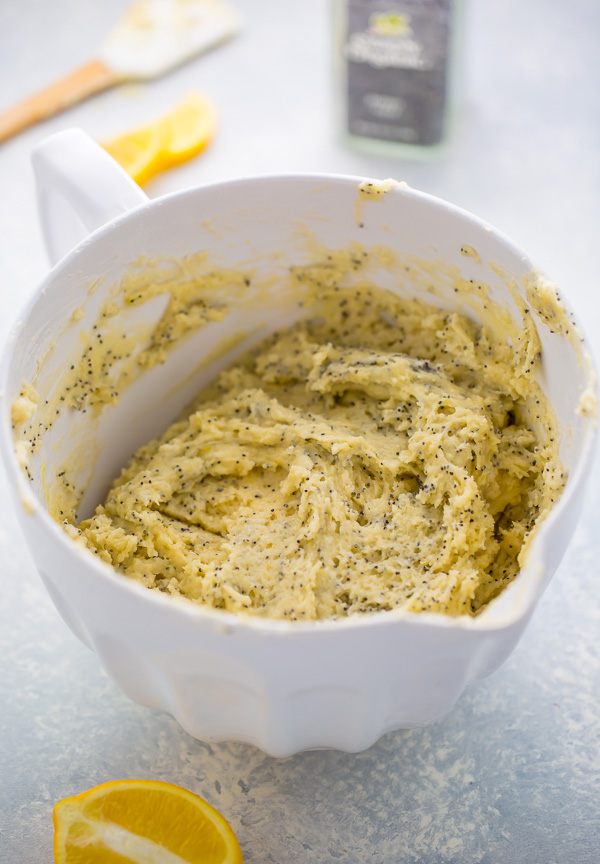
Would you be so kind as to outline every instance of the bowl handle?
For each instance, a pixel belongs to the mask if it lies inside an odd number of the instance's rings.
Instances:
[[[118,163],[97,143],[81,129],[68,129],[53,135],[43,141],[33,150],[31,158],[37,189],[38,210],[47,251],[53,265],[93,231],[127,211],[148,201],[148,197]]]

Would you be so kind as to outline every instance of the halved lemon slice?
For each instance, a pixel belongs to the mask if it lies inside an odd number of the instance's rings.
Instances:
[[[165,161],[176,164],[196,155],[204,149],[214,136],[217,123],[216,112],[212,104],[204,97],[199,94],[190,94],[169,114],[164,117],[159,123],[164,144],[164,153]]]
[[[176,785],[150,780],[122,780],[108,782],[75,796],[61,800],[55,806],[53,816],[55,829],[54,852],[56,864],[166,864],[242,864],[242,855],[236,836],[224,817],[201,798]]]
[[[137,182],[141,185],[160,170],[159,157],[164,148],[164,144],[161,140],[161,129],[155,124],[125,134],[114,140],[102,145],[109,153],[130,175]]]
[[[147,125],[126,133],[102,145],[130,175],[137,182],[142,185],[158,172],[179,164],[195,156],[207,146],[214,136],[217,122],[215,109],[208,99],[198,93],[191,93],[170,112]]]

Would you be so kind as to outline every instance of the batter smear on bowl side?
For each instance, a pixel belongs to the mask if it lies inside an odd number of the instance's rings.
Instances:
[[[546,515],[564,485],[553,413],[535,378],[540,349],[534,325],[524,326],[515,343],[460,315],[365,285],[328,291],[319,302],[319,314],[272,335],[217,378],[161,439],[142,447],[125,468],[93,517],[67,529],[118,571],[152,588],[231,612],[294,620],[322,619],[398,608],[473,616],[516,577],[533,528]]]

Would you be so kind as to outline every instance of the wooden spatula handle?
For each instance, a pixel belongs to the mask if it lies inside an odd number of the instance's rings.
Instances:
[[[92,95],[116,84],[119,80],[115,74],[99,60],[94,60],[83,66],[46,88],[6,111],[0,114],[0,143],[15,135],[34,124],[55,114],[79,102]]]

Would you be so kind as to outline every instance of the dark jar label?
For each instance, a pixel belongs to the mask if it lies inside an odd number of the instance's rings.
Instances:
[[[347,100],[347,131],[354,135],[420,146],[429,146],[439,143],[444,135],[448,81],[449,46],[451,23],[451,0],[346,0],[346,30],[343,49],[346,68]]]

